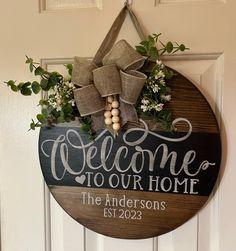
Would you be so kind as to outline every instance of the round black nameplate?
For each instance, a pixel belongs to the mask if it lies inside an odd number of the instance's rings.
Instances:
[[[215,116],[206,100],[198,89],[182,75],[178,74],[168,83],[172,90],[173,99],[168,107],[172,110],[174,121],[177,131],[173,132],[166,132],[159,130],[153,130],[148,120],[139,120],[144,125],[140,128],[132,128],[122,132],[115,139],[108,130],[100,130],[95,141],[89,141],[87,135],[80,130],[79,126],[65,125],[41,129],[39,140],[39,154],[42,171],[46,182],[51,192],[57,201],[69,215],[86,227],[92,230],[112,237],[133,239],[154,237],[175,229],[196,214],[207,201],[216,182],[220,167],[221,155],[221,142],[219,130]]]

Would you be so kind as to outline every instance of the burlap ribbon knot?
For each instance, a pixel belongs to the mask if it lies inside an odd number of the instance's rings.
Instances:
[[[93,115],[94,126],[96,130],[104,127],[103,113],[100,112],[105,109],[106,103],[105,98],[112,95],[119,95],[120,103],[120,113],[122,124],[123,125],[129,122],[138,122],[137,114],[134,106],[146,81],[146,75],[138,71],[143,65],[146,59],[140,55],[135,49],[124,40],[119,40],[103,58],[101,67],[99,67],[91,60],[78,57],[75,57],[74,66],[72,74],[72,82],[81,88],[74,89],[74,95],[77,107],[81,116]]]

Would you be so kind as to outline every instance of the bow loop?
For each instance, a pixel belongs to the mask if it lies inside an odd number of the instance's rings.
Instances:
[[[121,82],[120,73],[116,65],[114,64],[110,65],[107,65],[93,70],[94,84],[95,86],[98,90],[102,97],[105,97],[113,95],[121,94]]]
[[[92,61],[84,58],[79,57],[75,57],[74,60],[74,65],[72,73],[72,82],[76,85],[81,87],[89,85],[93,83],[93,75],[92,71],[97,68],[98,68]]]
[[[141,92],[143,87],[146,80],[146,75],[138,71],[136,71],[132,70],[132,71],[125,72],[121,71],[122,88],[122,92],[120,96],[120,98],[124,103],[135,105]]]
[[[100,94],[96,88],[93,84],[91,84],[75,90],[74,91],[74,96],[78,110],[79,110],[81,116],[86,116],[97,113],[105,109],[105,105],[106,105],[105,101],[100,95]]]
[[[138,119],[134,104],[136,103],[144,85],[146,80],[146,75],[136,70],[142,67],[146,59],[143,57],[124,40],[121,41],[117,42],[103,59],[103,66],[98,67],[90,60],[77,57],[75,58],[72,76],[72,82],[82,88],[74,89],[74,93],[76,104],[81,116],[93,115],[97,113],[95,124],[100,120],[100,125],[103,117],[100,112],[105,109],[106,102],[104,98],[113,95],[119,95],[120,101],[120,107],[122,122],[121,120],[122,126],[128,122],[133,122],[137,123]]]
[[[103,65],[116,64],[118,68],[125,71],[134,70],[140,69],[143,65],[145,61],[145,58],[140,55],[126,40],[121,40],[117,42],[103,59],[103,61],[102,59]]]

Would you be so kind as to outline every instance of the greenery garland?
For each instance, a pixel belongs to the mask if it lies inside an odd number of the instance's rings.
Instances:
[[[81,117],[76,107],[73,92],[75,88],[74,84],[71,81],[71,75],[73,68],[72,64],[65,65],[68,71],[68,76],[64,76],[57,72],[49,72],[44,69],[32,60],[33,59],[26,56],[26,62],[29,66],[29,71],[40,77],[41,81],[25,82],[21,82],[17,84],[16,81],[10,80],[5,83],[15,92],[19,92],[25,96],[29,96],[33,94],[37,94],[41,91],[45,91],[49,94],[40,100],[41,112],[36,116],[37,120],[32,119],[29,130],[34,130],[38,127],[47,126],[51,127],[56,124],[73,121],[77,117],[79,118],[81,125],[81,129],[89,134],[90,139],[95,139],[96,133],[92,127],[92,121],[91,116]],[[165,67],[160,58],[164,53],[172,54],[178,51],[184,51],[188,49],[184,44],[173,43],[169,41],[165,44],[161,42],[159,38],[161,34],[148,35],[148,38],[140,43],[136,48],[137,52],[146,57],[146,61],[141,71],[147,75],[146,83],[142,91],[139,99],[136,105],[136,108],[139,114],[143,113],[143,114],[152,118],[154,122],[158,123],[166,130],[173,130],[172,124],[171,111],[165,108],[164,105],[171,100],[171,91],[168,85],[168,80],[172,78],[174,74],[172,71]]]

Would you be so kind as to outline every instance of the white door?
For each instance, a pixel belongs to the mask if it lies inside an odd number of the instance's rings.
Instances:
[[[216,114],[221,127],[223,145],[222,179],[211,200],[196,216],[184,225],[173,231],[158,238],[132,241],[108,238],[85,229],[69,217],[50,196],[44,184],[39,165],[37,149],[38,132],[27,132],[30,120],[38,111],[37,104],[39,97],[23,97],[12,92],[4,85],[0,84],[0,138],[1,244],[1,251],[145,251],[236,251],[235,227],[236,223],[236,203],[234,194],[236,173],[234,166],[236,159],[235,151],[236,145],[236,121],[234,113],[236,86],[234,82],[234,64],[236,60],[236,50],[234,45],[236,16],[236,0],[166,0],[152,1],[134,0],[132,7],[149,33],[161,32],[163,41],[170,40],[183,42],[192,49],[188,54],[166,57],[166,63],[191,79],[204,93]],[[24,64],[26,54],[50,69],[60,68],[63,63],[70,62],[75,55],[87,57],[93,56],[117,14],[122,7],[122,0],[77,0],[72,1],[34,0],[12,1],[0,0],[0,82],[10,79],[25,81],[32,78]],[[127,18],[120,35],[134,45],[139,41],[130,21]],[[88,6],[93,8],[78,8]],[[39,14],[39,1],[41,10]]]

